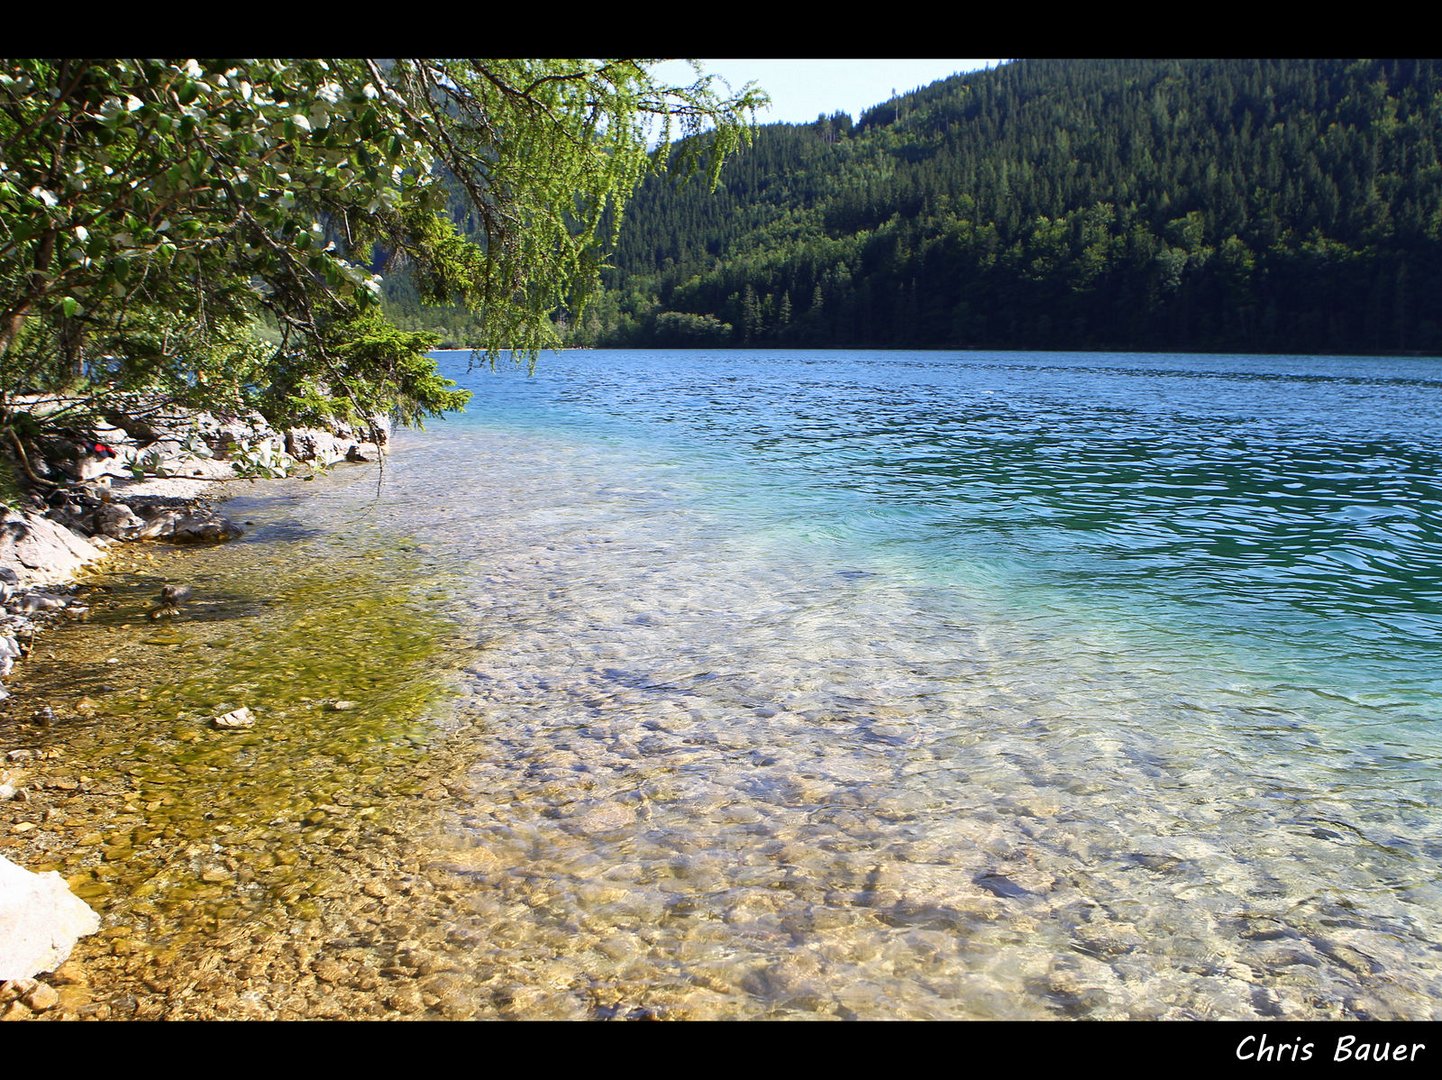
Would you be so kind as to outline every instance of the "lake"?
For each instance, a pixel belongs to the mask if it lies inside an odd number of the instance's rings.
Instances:
[[[397,437],[380,486],[359,471],[321,483],[291,511],[313,529],[366,526],[399,538],[446,587],[429,600],[473,647],[457,706],[483,718],[461,810],[437,823],[455,843],[485,853],[457,921],[471,928],[485,977],[514,985],[532,1015],[579,1015],[585,1000],[699,1016],[1110,1017],[1436,1017],[1441,996],[1442,725],[1442,368],[1432,359],[1028,353],[577,351],[544,355],[536,369],[467,370],[468,354],[441,354],[443,368],[476,394],[466,413]]]
[[[106,930],[77,946],[93,1015],[148,1018],[389,1017],[1437,1018],[1442,997],[1442,490],[1442,366],[1434,359],[836,351],[546,353],[536,368],[468,369],[469,354],[440,354],[444,369],[475,392],[467,412],[397,436],[382,468],[339,465],[314,479],[255,484],[226,506],[248,533],[218,548],[121,548],[89,586],[94,614],[46,637],[17,674],[15,701],[54,705],[54,725],[19,724],[14,743],[44,751],[45,829],[9,838],[100,910]],[[181,617],[158,624],[147,617],[162,581],[194,586]],[[216,732],[210,718],[244,705],[256,726]]]

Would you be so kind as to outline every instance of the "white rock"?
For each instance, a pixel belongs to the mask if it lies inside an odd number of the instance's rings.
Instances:
[[[390,440],[392,432],[392,424],[390,418],[383,414],[371,414],[367,419],[369,430],[370,441],[374,442],[379,447],[384,448]]]
[[[35,514],[7,512],[0,519],[0,563],[26,570],[31,584],[63,580],[81,566],[99,556],[100,550],[75,533],[56,522]]]
[[[104,504],[96,510],[95,519],[97,530],[106,536],[114,538],[129,537],[144,527],[146,523],[140,518],[124,503],[113,502]]]
[[[255,723],[254,718],[246,706],[215,718],[212,722],[216,728],[232,729],[253,727]]]
[[[261,444],[278,441],[274,431],[259,413],[253,412],[240,416],[224,416],[216,417],[206,413],[199,414],[196,419],[202,438],[211,450],[218,453],[227,453],[245,443],[253,448]]]
[[[21,613],[32,614],[39,612],[59,610],[65,606],[64,601],[56,597],[41,593],[30,593],[21,598],[16,606]]]
[[[325,466],[343,460],[351,442],[319,428],[294,428],[286,433],[286,450],[296,460],[304,462],[315,462]]]
[[[142,539],[155,539],[176,543],[214,543],[223,542],[243,535],[244,530],[237,524],[202,506],[191,511],[163,511],[151,519],[136,535]]]
[[[74,895],[59,874],[53,871],[35,875],[0,855],[0,980],[25,979],[42,972],[52,971],[65,962],[79,937],[95,933],[100,927],[99,917],[85,902]]]

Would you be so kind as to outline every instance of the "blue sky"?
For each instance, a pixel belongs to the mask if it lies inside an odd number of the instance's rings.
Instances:
[[[706,59],[700,61],[705,72],[720,75],[736,89],[751,81],[757,82],[773,97],[772,107],[758,116],[759,123],[814,121],[819,113],[849,112],[854,120],[866,109],[891,97],[894,91],[902,93],[954,74],[998,65],[999,59]],[[655,70],[664,80],[687,81],[690,69],[684,61],[670,61]]]

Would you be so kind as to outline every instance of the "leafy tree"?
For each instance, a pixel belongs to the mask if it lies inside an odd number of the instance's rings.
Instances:
[[[653,338],[654,344],[664,347],[698,347],[729,343],[734,331],[731,324],[723,322],[713,316],[676,312],[662,312],[657,315]]]
[[[422,301],[462,303],[478,315],[481,347],[493,358],[506,348],[531,356],[556,340],[551,316],[561,307],[578,316],[596,283],[602,249],[612,240],[628,196],[647,172],[671,164],[694,170],[706,149],[713,184],[724,156],[749,132],[742,122],[764,98],[751,87],[733,96],[700,75],[690,86],[662,85],[636,60],[26,60],[0,60],[0,426],[19,391],[62,388],[81,394],[156,388],[203,406],[258,406],[277,423],[344,418],[386,408],[411,423],[463,404],[466,395],[438,377],[424,353],[436,339],[398,331],[379,311],[380,272],[405,265]],[[716,129],[709,140],[688,140],[678,154],[650,153],[652,139],[695,134],[708,124]],[[462,191],[476,232],[465,236],[446,213],[449,191]],[[262,320],[271,330],[267,345],[254,332]]]

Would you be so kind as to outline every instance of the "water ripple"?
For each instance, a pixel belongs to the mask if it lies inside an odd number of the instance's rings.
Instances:
[[[377,514],[386,527],[423,536],[435,559],[474,585],[448,600],[451,615],[491,643],[472,695],[496,741],[478,749],[467,841],[488,849],[496,866],[470,912],[502,952],[546,957],[622,1002],[672,991],[699,1015],[1116,1016],[1434,1016],[1442,979],[1436,955],[1442,740],[1442,383],[1434,360],[1028,354],[573,352],[544,359],[533,379],[514,372],[464,374],[477,400],[441,437],[401,438]]]

